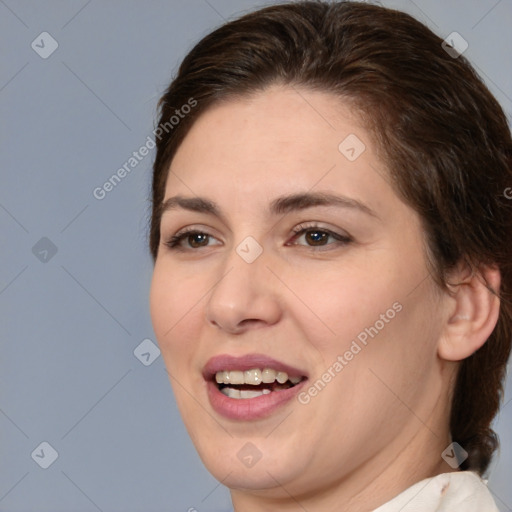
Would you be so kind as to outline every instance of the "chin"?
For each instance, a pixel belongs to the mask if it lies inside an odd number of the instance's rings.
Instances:
[[[307,472],[307,463],[297,456],[297,449],[279,450],[279,447],[262,437],[255,438],[243,437],[205,441],[205,440],[195,444],[197,451],[207,470],[221,483],[231,489],[260,491],[275,489],[276,497],[281,495],[283,488],[293,487],[293,483]]]

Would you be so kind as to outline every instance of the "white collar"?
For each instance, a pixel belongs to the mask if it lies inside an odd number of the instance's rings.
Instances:
[[[484,481],[474,472],[465,471],[442,474],[420,481],[407,489],[390,501],[376,509],[372,512],[451,512],[455,510],[462,512],[499,512],[497,507]]]

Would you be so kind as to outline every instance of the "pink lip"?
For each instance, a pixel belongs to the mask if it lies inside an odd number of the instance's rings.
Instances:
[[[219,414],[227,418],[240,421],[248,421],[267,417],[294,398],[307,381],[307,373],[261,354],[252,354],[241,357],[235,357],[228,355],[221,355],[210,359],[204,367],[203,376],[206,381],[208,398],[213,409]],[[232,399],[221,393],[215,381],[215,375],[218,371],[227,370],[249,370],[255,368],[267,368],[285,372],[291,377],[306,377],[299,383],[291,388],[279,391],[274,391],[268,394],[249,399]]]

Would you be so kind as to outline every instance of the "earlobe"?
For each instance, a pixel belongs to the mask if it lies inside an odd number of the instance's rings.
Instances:
[[[447,307],[451,307],[438,344],[438,355],[443,359],[451,361],[460,361],[470,356],[480,348],[487,340],[493,331],[498,320],[500,306],[499,293],[501,278],[499,268],[483,266],[475,272],[467,273],[467,267],[455,275],[452,280],[458,284],[448,285],[452,292],[447,302]]]

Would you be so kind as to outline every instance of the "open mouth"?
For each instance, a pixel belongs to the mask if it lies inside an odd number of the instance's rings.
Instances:
[[[230,420],[246,422],[267,418],[291,402],[309,378],[306,371],[277,360],[264,354],[254,353],[236,356],[228,354],[219,354],[209,359],[202,371],[203,377],[207,384],[206,388],[209,402],[216,413]]]
[[[289,376],[285,371],[279,371],[269,368],[254,368],[247,370],[224,370],[216,372],[215,377],[215,381],[220,392],[229,398],[240,399],[250,399],[291,388],[300,383],[306,377],[296,376]]]

